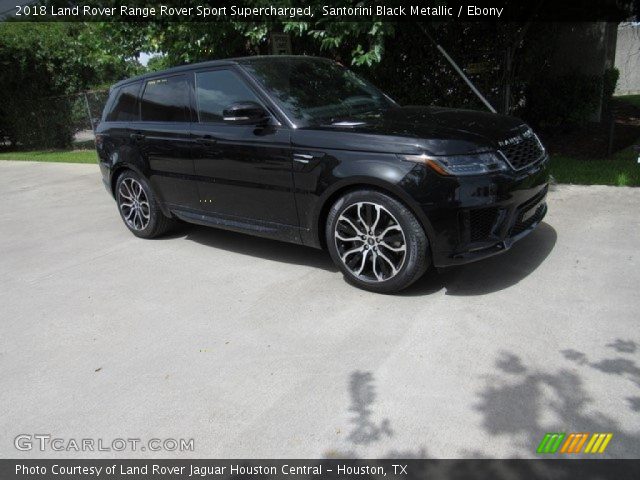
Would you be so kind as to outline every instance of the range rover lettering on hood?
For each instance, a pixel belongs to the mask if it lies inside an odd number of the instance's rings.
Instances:
[[[520,143],[529,138],[533,137],[533,132],[531,129],[527,129],[527,130],[520,134],[498,142],[498,147],[503,147]]]

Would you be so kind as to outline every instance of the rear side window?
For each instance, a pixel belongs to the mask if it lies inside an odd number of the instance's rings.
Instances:
[[[229,70],[216,70],[196,74],[196,96],[199,121],[205,123],[214,123],[222,121],[223,114],[223,110],[235,102],[246,101],[253,101],[259,104],[262,103],[238,75]]]
[[[182,75],[165,78],[155,79],[147,81],[141,101],[141,121],[147,121],[176,122],[189,122],[189,84],[186,76]]]
[[[137,97],[140,86],[140,83],[134,83],[120,88],[113,106],[111,110],[107,116],[106,121],[137,121],[138,119]]]

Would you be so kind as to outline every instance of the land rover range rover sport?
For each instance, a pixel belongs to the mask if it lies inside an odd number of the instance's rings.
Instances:
[[[417,106],[401,106],[375,87],[336,62],[314,57],[271,56],[223,60],[183,66],[122,81],[113,86],[95,137],[105,188],[114,195],[122,220],[133,234],[146,239],[165,233],[177,219],[326,249],[347,280],[360,287],[377,292],[394,292],[409,286],[432,265],[440,267],[466,263],[502,252],[535,228],[545,215],[549,158],[535,133],[517,118],[475,111]]]

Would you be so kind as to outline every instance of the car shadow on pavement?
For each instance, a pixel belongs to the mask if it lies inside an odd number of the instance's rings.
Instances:
[[[532,233],[517,243],[507,252],[471,264],[448,268],[437,271],[432,267],[418,282],[399,294],[409,296],[428,295],[444,289],[447,295],[483,295],[504,289],[516,284],[533,272],[550,254],[557,240],[557,234],[554,228],[546,223],[541,223]],[[181,236],[206,246],[241,254],[281,262],[318,268],[335,273],[339,272],[326,251],[295,244],[257,237],[236,232],[193,225],[185,225],[180,227],[180,232],[168,237],[173,238]]]
[[[321,250],[300,245],[263,238],[221,229],[205,227],[194,225],[185,225],[180,228],[186,233],[185,238],[209,247],[225,250],[231,252],[285,263],[308,266],[334,272],[338,272],[328,253]]]
[[[471,296],[487,294],[505,289],[518,283],[537,269],[544,261],[552,251],[557,241],[557,231],[550,225],[543,222],[530,234],[512,246],[510,250],[501,254],[469,264],[442,269],[439,272],[432,268],[425,276],[407,289],[400,295],[415,296],[429,294],[445,289],[447,295]]]

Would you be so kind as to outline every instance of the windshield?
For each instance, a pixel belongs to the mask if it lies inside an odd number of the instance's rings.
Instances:
[[[283,110],[287,113],[301,126],[334,124],[345,121],[363,121],[372,116],[378,116],[394,105],[393,101],[372,85],[352,72],[331,61],[314,58],[300,57],[262,59],[247,62],[243,65],[272,95]]]

